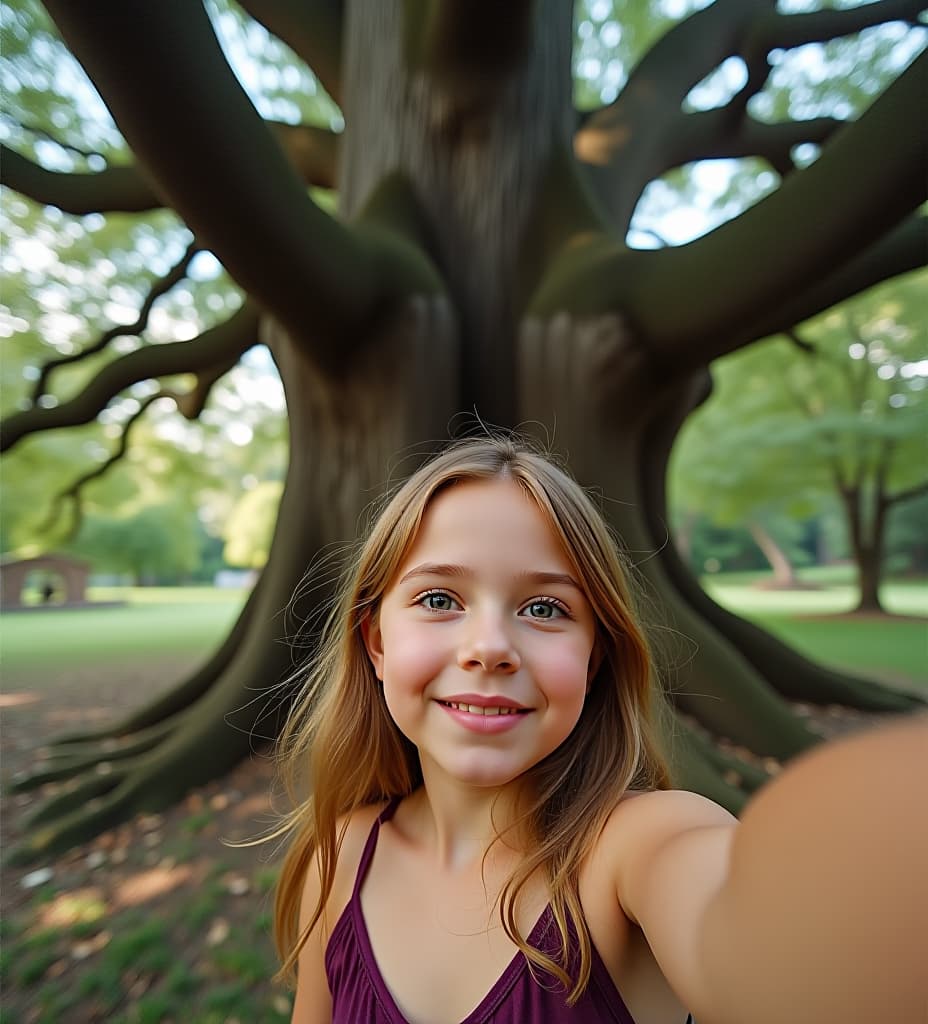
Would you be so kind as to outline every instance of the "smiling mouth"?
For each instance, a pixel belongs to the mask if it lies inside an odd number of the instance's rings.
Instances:
[[[439,701],[439,703],[446,707],[480,716],[496,716],[517,715],[527,713],[530,709],[524,708],[523,709],[507,706],[489,706],[485,707],[471,704],[447,701]]]

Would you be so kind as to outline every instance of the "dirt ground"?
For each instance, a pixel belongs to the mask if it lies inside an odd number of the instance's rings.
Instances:
[[[270,797],[274,771],[266,755],[245,762],[222,780],[192,791],[182,803],[159,815],[144,815],[59,857],[24,867],[11,867],[4,856],[0,871],[3,929],[3,1020],[12,1024],[49,1021],[171,1020],[175,1017],[132,1011],[159,982],[158,945],[186,961],[191,977],[205,984],[222,984],[239,954],[251,953],[262,968],[249,971],[248,1002],[241,1016],[218,1009],[183,1015],[183,1021],[276,1021],[288,1019],[290,1003],[285,991],[268,982],[276,965],[269,930],[275,855],[274,844],[232,849],[224,844],[261,835],[273,819]],[[0,707],[0,771],[4,784],[0,802],[0,840],[5,855],[20,839],[27,816],[47,796],[57,791],[54,783],[30,794],[10,794],[8,782],[35,762],[35,749],[60,733],[105,725],[171,686],[195,665],[189,661],[167,659],[158,663],[50,673],[28,677],[4,673]],[[170,927],[151,931],[150,949],[141,949],[139,960],[149,959],[149,969],[124,969],[119,976],[83,999],[72,998],[95,985],[83,981],[116,938],[122,919],[168,922]],[[69,936],[46,955],[48,965],[37,983],[25,964],[31,955],[29,937],[56,925]],[[174,925],[186,916],[196,922],[180,935]],[[161,1003],[183,1008],[184,995]],[[225,946],[226,970],[211,970],[219,962]],[[56,1003],[54,989],[69,995]],[[115,999],[112,989],[122,990],[123,1000]]]
[[[276,967],[268,933],[277,849],[273,844],[235,850],[222,842],[259,836],[273,819],[270,797],[274,771],[268,757],[254,757],[220,781],[192,792],[182,803],[161,815],[145,815],[59,857],[24,868],[3,863],[0,874],[3,915],[3,1022],[27,1024],[109,1021],[273,1022],[289,1019],[289,996],[268,980]],[[34,763],[36,748],[62,732],[102,726],[174,684],[192,665],[189,661],[166,659],[158,663],[4,677],[0,706],[0,772],[5,783]],[[51,784],[35,793],[0,795],[0,834],[5,852],[20,839],[27,814],[56,789]],[[874,717],[845,710],[796,707],[825,736],[868,726]],[[138,947],[124,949],[130,933]]]

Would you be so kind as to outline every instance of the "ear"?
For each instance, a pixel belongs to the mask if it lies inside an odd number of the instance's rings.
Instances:
[[[365,647],[378,680],[383,681],[383,662],[384,658],[383,651],[382,635],[379,625],[379,617],[377,611],[373,610],[365,615],[361,622],[361,631]]]

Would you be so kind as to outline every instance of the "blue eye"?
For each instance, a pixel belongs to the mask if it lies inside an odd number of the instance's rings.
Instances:
[[[457,603],[450,595],[442,591],[432,591],[418,597],[416,602],[429,610],[434,611],[442,612],[454,610]]]
[[[551,620],[566,615],[566,611],[560,604],[553,599],[533,600],[523,608],[523,612],[530,618],[538,620]]]

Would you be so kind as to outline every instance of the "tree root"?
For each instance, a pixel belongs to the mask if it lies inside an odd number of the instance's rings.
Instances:
[[[134,758],[153,749],[173,731],[178,722],[172,719],[138,734],[134,741],[121,742],[111,741],[101,744],[68,744],[63,750],[51,749],[46,756],[44,763],[31,772],[15,779],[9,788],[14,792],[26,792],[45,784],[79,776],[92,769],[104,775],[111,762]]]
[[[718,772],[729,785],[733,785],[751,795],[770,780],[771,776],[761,768],[743,759],[735,754],[722,749],[695,729],[690,731],[690,740],[709,765]]]
[[[116,826],[136,812],[161,810],[172,802],[173,797],[166,795],[162,802],[152,801],[142,805],[138,799],[136,778],[125,769],[121,769],[108,776],[88,780],[71,791],[63,793],[46,803],[28,822],[27,838],[10,852],[9,863],[16,865],[27,864],[44,855],[62,851],[94,837],[105,830]]]
[[[11,852],[11,863],[22,864],[65,850],[125,821],[136,814],[160,811],[172,805],[193,787],[229,770],[249,752],[249,734],[228,727],[220,714],[217,719],[197,707],[198,714],[190,713],[177,731],[168,735],[154,748],[110,765],[105,773],[94,775],[84,774],[75,785],[49,799],[27,821],[26,839]],[[93,759],[85,759],[91,767]]]
[[[125,775],[125,769],[120,769],[115,772],[102,774],[78,780],[50,798],[26,819],[26,828],[30,829],[65,816],[77,806],[81,806],[110,792],[117,786]]]
[[[868,679],[840,672],[812,661],[765,630],[718,605],[701,587],[679,558],[672,545],[666,545],[659,556],[673,586],[693,611],[713,625],[766,680],[777,693],[788,700],[824,705],[835,704],[866,712],[902,713],[923,709],[927,701],[922,696],[895,689]]]

